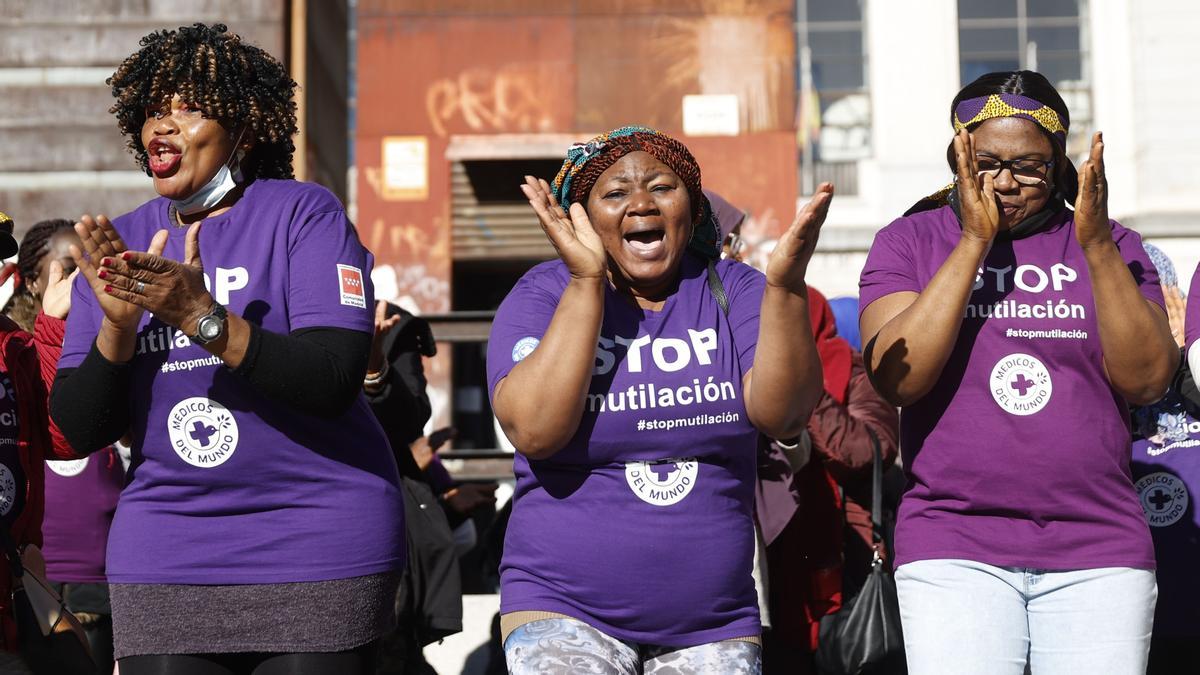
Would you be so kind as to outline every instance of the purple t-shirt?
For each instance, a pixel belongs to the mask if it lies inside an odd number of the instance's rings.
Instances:
[[[1060,570],[1123,566],[1153,570],[1155,563],[1150,535],[1131,481],[1127,406],[1106,380],[1087,264],[1075,237],[1071,211],[1064,211],[1041,233],[1012,242],[995,241],[977,277],[953,351],[933,391],[901,412],[901,451],[910,482],[900,505],[896,536],[896,563],[943,558],[969,559],[994,565]],[[960,240],[961,228],[950,207],[898,219],[877,233],[859,284],[862,309],[893,292],[922,292]],[[1113,238],[1145,297],[1161,305],[1163,299],[1156,272],[1142,249],[1139,235],[1113,222]]]
[[[348,411],[333,420],[308,416],[265,398],[208,352],[148,314],[142,320],[132,365],[133,463],[111,529],[107,562],[108,580],[113,583],[236,584],[315,581],[361,576],[403,568],[405,557],[403,510],[397,470],[384,434],[361,393]],[[280,335],[315,326],[373,332],[373,294],[369,276],[373,261],[335,197],[320,186],[288,180],[259,180],[249,185],[240,201],[224,214],[206,220],[200,229],[200,250],[211,292],[229,311]],[[183,258],[186,228],[172,227],[166,199],[158,198],[113,221],[130,250],[145,250],[156,230],[169,230],[165,257]],[[82,276],[75,282],[60,369],[79,365],[95,340],[102,313]]]
[[[517,482],[501,567],[501,611],[548,610],[577,618],[619,639],[681,647],[760,633],[752,566],[756,431],[746,417],[741,380],[753,363],[765,277],[745,264],[723,261],[716,266],[729,298],[729,316],[723,314],[707,286],[704,264],[689,254],[684,260],[679,287],[659,311],[642,311],[606,288],[603,319],[591,383],[579,429],[566,446],[549,459],[530,461],[518,453],[514,465]],[[536,347],[548,327],[570,277],[563,262],[555,261],[533,267],[516,285],[499,307],[488,343],[488,392]]]
[[[43,546],[47,577],[57,582],[102,583],[106,581],[105,558],[109,530],[124,482],[124,467],[111,447],[77,460],[46,460],[45,465],[45,508],[42,526]]]
[[[1173,391],[1157,404],[1136,409],[1134,413],[1135,428],[1132,455],[1134,486],[1152,533],[1157,560],[1157,576],[1159,592],[1154,623],[1155,636],[1196,638],[1200,634],[1200,577],[1196,573],[1196,560],[1200,558],[1200,513],[1194,501],[1200,492],[1200,421],[1186,412],[1179,394]]]

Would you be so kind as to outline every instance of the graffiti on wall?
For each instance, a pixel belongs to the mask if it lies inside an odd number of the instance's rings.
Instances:
[[[377,263],[371,275],[376,299],[389,301],[418,316],[450,312],[451,291],[449,282],[436,271],[446,268],[442,263],[413,255],[415,251],[424,251],[430,256],[438,247],[427,247],[429,233],[413,224],[389,225],[377,218],[365,243],[378,257],[380,251],[393,251],[382,260],[425,260],[425,262],[387,263]],[[449,425],[451,421],[450,406],[451,384],[449,350],[440,348],[436,357],[422,359],[427,380],[426,390],[432,406],[432,415],[425,428],[426,434],[436,428]]]
[[[444,276],[434,271],[447,268],[443,263],[449,256],[448,243],[444,239],[434,242],[425,228],[412,224],[388,224],[377,218],[369,229],[369,234],[364,244],[381,260],[402,260],[410,262],[395,264],[379,264],[372,275],[378,298],[396,302],[416,313],[437,313],[450,311],[450,286]],[[435,218],[434,228],[441,226],[441,218]]]
[[[450,311],[450,287],[447,281],[430,274],[428,269],[423,263],[405,265],[389,264],[380,265],[371,273],[377,299],[390,301],[415,314],[445,313]]]
[[[553,117],[553,111],[562,106],[553,99],[562,97],[565,84],[560,68],[539,64],[510,64],[497,70],[478,68],[468,69],[455,76],[439,79],[427,88],[425,104],[430,123],[437,135],[446,136],[448,128],[464,125],[471,131],[481,133],[510,132],[550,132],[563,125]]]

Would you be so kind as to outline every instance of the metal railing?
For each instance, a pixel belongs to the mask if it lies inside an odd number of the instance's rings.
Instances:
[[[495,311],[459,311],[444,313],[422,314],[421,318],[430,324],[435,340],[439,342],[458,343],[478,343],[487,341],[491,325],[495,315]]]
[[[450,472],[456,480],[480,482],[511,479],[513,453],[497,448],[467,448],[442,451],[437,454],[444,461],[463,461],[460,470]],[[429,323],[436,342],[455,344],[481,343],[487,341],[495,311],[456,311],[455,312],[424,314],[420,316]],[[455,399],[451,391],[451,400]]]

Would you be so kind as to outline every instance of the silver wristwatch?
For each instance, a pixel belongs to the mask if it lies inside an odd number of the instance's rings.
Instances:
[[[187,336],[194,344],[205,345],[213,342],[221,338],[225,332],[227,312],[224,306],[219,303],[214,302],[210,312],[197,320],[196,334]]]

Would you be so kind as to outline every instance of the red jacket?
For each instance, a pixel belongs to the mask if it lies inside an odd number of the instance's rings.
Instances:
[[[789,500],[779,497],[785,486],[779,483],[764,489],[762,483],[772,476],[763,467],[772,463],[769,449],[760,448],[758,516],[766,539],[772,632],[776,641],[802,651],[815,649],[820,618],[841,608],[846,523],[869,549],[872,539],[869,507],[873,446],[868,428],[878,437],[885,468],[893,463],[898,453],[898,412],[875,392],[866,375],[861,355],[854,351],[845,406],[825,392],[806,426],[812,443],[811,459],[794,476],[784,477]],[[764,492],[776,493],[768,499],[763,499]],[[843,513],[842,491],[846,497]]]
[[[19,420],[18,437],[18,452],[27,483],[25,505],[14,521],[11,534],[17,546],[31,544],[42,546],[41,528],[44,505],[44,472],[42,462],[46,459],[79,459],[48,415],[48,399],[61,351],[65,329],[65,321],[38,314],[35,325],[36,337],[24,331],[8,317],[0,316],[0,369],[8,375],[14,387]],[[6,649],[15,649],[17,645],[15,621],[11,609],[11,574],[6,556],[0,555],[0,636]]]

